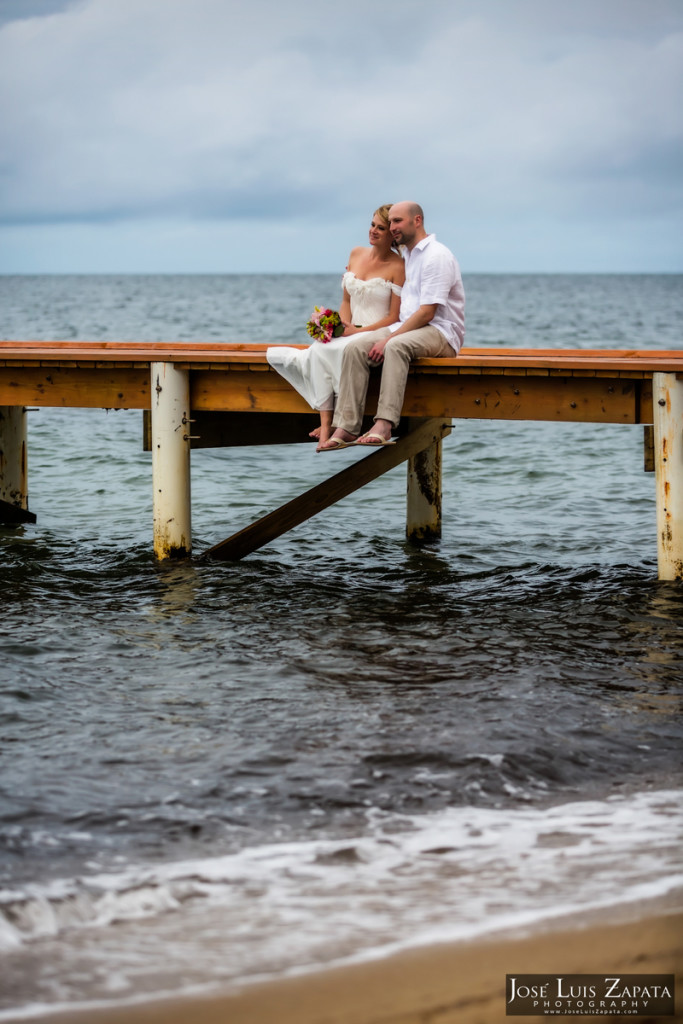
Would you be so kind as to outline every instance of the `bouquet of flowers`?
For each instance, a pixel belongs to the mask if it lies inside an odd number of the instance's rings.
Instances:
[[[323,343],[328,343],[334,338],[341,336],[345,329],[338,312],[329,309],[316,306],[313,315],[306,325],[308,333],[314,340],[318,340]]]

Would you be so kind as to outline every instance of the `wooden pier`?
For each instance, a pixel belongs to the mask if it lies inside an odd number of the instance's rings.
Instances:
[[[240,558],[403,461],[408,461],[407,535],[417,540],[439,535],[441,524],[441,442],[454,418],[636,424],[644,425],[646,458],[655,472],[659,579],[683,579],[683,351],[651,351],[467,348],[455,359],[421,359],[411,368],[398,443],[344,467],[343,455],[324,455],[336,475],[208,552],[203,557]],[[154,496],[154,549],[159,558],[186,556],[191,553],[190,448],[308,441],[307,434],[317,419],[296,392],[265,361],[265,344],[0,341],[0,523],[34,521],[28,507],[26,408],[37,406],[139,409],[145,411],[147,445],[152,451],[152,481]],[[368,410],[375,408],[377,379],[370,386]]]

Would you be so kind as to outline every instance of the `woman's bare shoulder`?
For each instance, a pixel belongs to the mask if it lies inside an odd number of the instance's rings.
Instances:
[[[351,268],[352,264],[357,264],[367,256],[368,251],[367,247],[359,246],[352,249],[349,257],[348,268]]]

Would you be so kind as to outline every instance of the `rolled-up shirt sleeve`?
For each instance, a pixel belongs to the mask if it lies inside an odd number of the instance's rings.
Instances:
[[[429,252],[422,268],[419,296],[419,305],[446,305],[449,295],[455,283],[456,277],[455,269],[451,260],[445,259],[438,251],[433,254]]]

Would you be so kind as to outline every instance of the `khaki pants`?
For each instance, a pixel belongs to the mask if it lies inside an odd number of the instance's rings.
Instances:
[[[391,337],[385,348],[379,399],[375,420],[382,419],[389,421],[396,428],[400,419],[410,362],[418,357],[445,357],[455,355],[455,351],[445,340],[436,327],[428,326],[392,337],[389,328],[358,334],[351,339],[344,350],[339,392],[333,425],[355,435],[360,434],[371,370],[375,364],[369,362],[367,355],[376,341]]]

